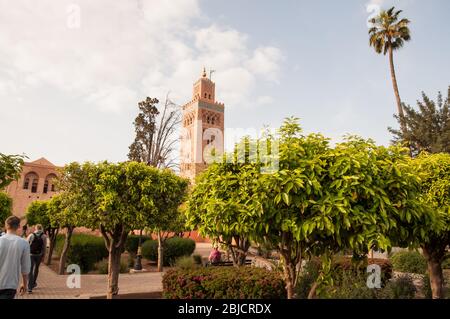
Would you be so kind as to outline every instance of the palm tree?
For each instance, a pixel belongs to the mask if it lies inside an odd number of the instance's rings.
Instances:
[[[370,46],[374,47],[375,51],[379,54],[383,53],[385,55],[389,52],[389,57],[391,76],[398,109],[398,115],[400,119],[401,130],[405,133],[405,126],[403,122],[404,117],[404,113],[400,96],[395,72],[393,56],[393,51],[403,48],[404,42],[411,40],[408,24],[411,22],[407,19],[403,19],[399,20],[399,16],[402,11],[395,11],[395,6],[386,11],[385,10],[381,11],[379,15],[370,20],[372,27],[369,31],[370,39]]]

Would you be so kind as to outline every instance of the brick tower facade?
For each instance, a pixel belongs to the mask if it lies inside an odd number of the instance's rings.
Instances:
[[[183,106],[181,145],[180,175],[194,181],[196,176],[204,170],[211,161],[209,155],[214,148],[213,154],[219,155],[223,153],[224,145],[224,104],[216,101],[215,96],[215,83],[208,77],[204,68],[200,79],[194,83],[192,100]]]

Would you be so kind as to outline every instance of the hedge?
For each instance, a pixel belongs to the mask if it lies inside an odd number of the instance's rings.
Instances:
[[[109,256],[109,254],[105,246],[103,238],[91,235],[83,234],[73,234],[71,240],[71,245],[68,252],[67,264],[78,264],[83,274],[94,269],[95,263]],[[63,235],[58,235],[56,245],[56,253],[60,256],[63,248],[65,236]]]
[[[394,254],[391,258],[394,270],[399,272],[410,273],[425,274],[427,270],[427,264],[426,260],[419,252],[411,251],[405,251],[399,252]]]
[[[195,243],[192,239],[186,238],[175,237],[167,239],[164,243],[163,262],[165,266],[174,265],[176,261],[179,257],[186,256],[190,256],[194,252],[195,248]],[[147,259],[154,261],[157,261],[158,257],[158,242],[155,240],[149,240],[143,243],[142,250],[142,256]]]
[[[279,273],[270,271],[262,268],[246,267],[202,267],[193,269],[171,269],[163,276],[163,297],[169,299],[277,299],[286,298],[286,291],[284,282]]]
[[[135,254],[136,254],[138,249],[140,236],[138,235],[129,235],[127,238],[125,245],[125,250],[130,253]],[[150,240],[151,238],[148,236],[142,236],[142,244],[146,241]]]

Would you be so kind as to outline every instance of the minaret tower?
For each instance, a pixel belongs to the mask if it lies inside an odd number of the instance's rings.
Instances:
[[[215,100],[215,84],[207,75],[206,69],[204,68],[200,79],[194,83],[192,100],[182,107],[183,112],[182,123],[181,148],[180,175],[189,178],[194,181],[196,176],[205,169],[212,160],[208,156],[214,148],[216,155],[223,154],[224,144],[224,104],[220,103]]]

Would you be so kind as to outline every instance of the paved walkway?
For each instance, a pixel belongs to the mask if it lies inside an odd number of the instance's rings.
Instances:
[[[18,296],[17,299],[70,299],[79,298],[84,299],[92,297],[105,296],[107,289],[107,275],[81,275],[81,288],[76,288],[72,289],[68,288],[66,282],[69,276],[65,275],[58,275],[46,265],[41,264],[38,279],[38,286],[34,289],[32,294],[26,294],[23,296]],[[162,292],[162,273],[152,272],[145,272],[147,273],[120,274],[119,281],[119,294],[136,294],[158,292]],[[205,243],[197,243],[195,253],[207,257],[211,250],[211,244]]]
[[[81,275],[81,288],[68,288],[66,282],[69,276],[65,275],[58,275],[52,270],[45,265],[41,265],[38,280],[38,286],[34,289],[32,294],[26,294],[23,296],[18,296],[17,299],[85,299],[93,297],[106,295],[107,287],[107,275]],[[124,274],[120,274],[119,281],[119,294],[141,293],[158,292],[162,291],[162,273],[151,272],[146,273]]]

